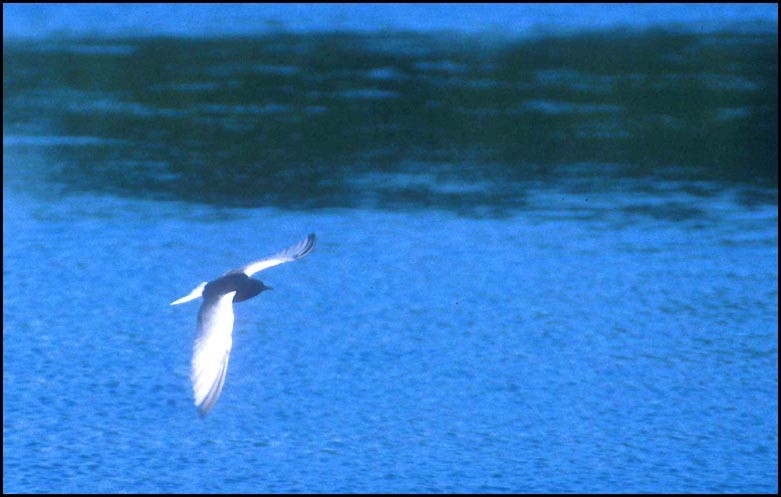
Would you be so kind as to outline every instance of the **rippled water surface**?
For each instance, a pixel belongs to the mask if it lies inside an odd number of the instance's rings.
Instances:
[[[249,39],[115,39],[4,43],[3,354],[4,492],[776,492],[778,488],[778,381],[777,36],[743,31],[694,35],[678,32],[618,33],[507,42],[408,34],[271,35]],[[275,290],[235,306],[234,347],[223,395],[210,415],[201,419],[191,404],[189,363],[198,304],[167,305],[199,283],[296,241],[316,231],[319,243],[310,257],[259,274]]]

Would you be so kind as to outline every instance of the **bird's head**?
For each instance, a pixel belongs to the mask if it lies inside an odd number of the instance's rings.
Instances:
[[[237,293],[234,297],[233,302],[240,302],[249,299],[258,295],[263,291],[272,289],[272,287],[265,285],[262,281],[250,278],[239,288]]]

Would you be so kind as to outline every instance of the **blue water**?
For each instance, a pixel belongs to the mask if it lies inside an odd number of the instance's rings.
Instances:
[[[4,490],[40,492],[447,492],[626,491],[689,492],[773,491],[777,490],[777,209],[737,210],[729,197],[708,202],[708,219],[690,223],[612,219],[609,210],[581,220],[571,212],[540,208],[506,219],[466,219],[444,212],[391,213],[368,210],[284,211],[272,209],[230,210],[79,195],[50,203],[4,189]],[[190,397],[188,363],[198,304],[173,308],[166,305],[202,280],[294,241],[312,229],[321,242],[307,259],[267,271],[262,279],[276,290],[237,306],[234,348],[224,395],[207,419],[197,416]]]
[[[167,35],[192,37],[249,35],[271,32],[304,32],[321,31],[366,32],[401,31],[424,32],[441,31],[498,36],[523,36],[584,30],[623,28],[651,28],[670,25],[695,26],[697,30],[709,30],[726,25],[763,23],[774,29],[778,22],[778,6],[774,4],[726,3],[718,4],[384,4],[232,4],[157,4],[3,4],[3,36],[9,38],[25,37],[32,38],[71,36],[144,36]]]
[[[778,492],[778,247],[777,34],[748,21],[777,21],[777,6],[582,6],[503,6],[402,6],[396,15],[362,6],[350,17],[344,5],[312,7],[192,6],[186,23],[178,6],[4,6],[4,25],[16,39],[4,44],[3,215],[3,492],[302,492]],[[294,243],[314,231],[319,242],[309,257],[257,275],[275,290],[236,305],[233,351],[222,397],[206,418],[194,409],[188,370],[199,303],[168,306],[203,281]],[[454,23],[445,15],[409,15],[409,11],[447,8],[469,23],[468,36],[431,34]],[[527,23],[538,33],[510,41],[488,36],[497,22],[515,37]],[[643,27],[665,25],[660,31],[598,30],[623,25]],[[558,33],[583,27],[584,18],[597,33]]]

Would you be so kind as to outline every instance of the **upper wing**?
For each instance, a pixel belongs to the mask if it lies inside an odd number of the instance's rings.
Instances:
[[[251,263],[242,268],[229,271],[229,273],[238,272],[242,272],[250,277],[254,274],[265,269],[281,264],[297,260],[309,254],[315,246],[316,238],[313,232],[304,240],[273,255]]]
[[[231,292],[215,298],[206,299],[199,310],[197,330],[193,353],[191,368],[191,378],[195,402],[201,414],[206,414],[218,400],[225,380],[232,343],[232,334],[234,318],[232,303],[233,298],[236,292]]]

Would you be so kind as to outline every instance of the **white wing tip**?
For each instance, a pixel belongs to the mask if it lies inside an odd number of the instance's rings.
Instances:
[[[296,255],[296,259],[299,259],[309,254],[313,249],[315,245],[316,241],[316,237],[315,233],[310,233],[307,237],[302,243],[303,246],[301,251]]]

